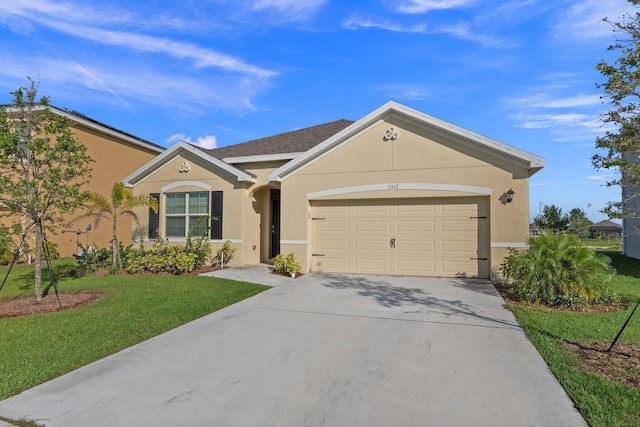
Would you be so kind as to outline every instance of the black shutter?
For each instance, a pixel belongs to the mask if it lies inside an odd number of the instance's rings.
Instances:
[[[211,239],[222,239],[223,210],[223,191],[211,191],[211,220],[210,235]]]
[[[154,239],[158,237],[160,221],[159,222],[160,216],[160,193],[150,193],[150,197],[155,199],[158,205],[158,213],[154,212],[150,207],[149,209],[148,232],[149,239]]]

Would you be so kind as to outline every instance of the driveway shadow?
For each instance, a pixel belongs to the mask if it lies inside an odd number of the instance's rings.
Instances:
[[[401,307],[406,306],[407,308],[419,306],[436,309],[446,317],[465,316],[511,328],[521,330],[517,322],[486,316],[480,313],[471,305],[460,299],[450,299],[440,298],[419,288],[395,286],[381,278],[375,278],[364,276],[345,275],[325,273],[321,282],[323,286],[335,289],[356,289],[359,295],[370,298],[384,307]],[[495,289],[491,290],[487,287],[480,288],[477,282],[473,284],[456,284],[456,286],[467,290],[477,287],[473,291],[496,296]],[[418,310],[404,312],[408,314],[422,312]]]

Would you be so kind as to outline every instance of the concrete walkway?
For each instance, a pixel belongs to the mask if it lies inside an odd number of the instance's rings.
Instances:
[[[0,417],[32,419],[47,426],[339,426],[395,427],[416,426],[587,426],[515,320],[489,282],[446,279],[353,275],[309,274],[297,279],[272,276],[265,265],[253,268],[224,270],[214,275],[277,286],[263,293],[0,402]]]

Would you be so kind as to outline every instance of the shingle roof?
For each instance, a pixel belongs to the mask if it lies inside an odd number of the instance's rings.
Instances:
[[[604,220],[597,223],[591,225],[589,228],[590,231],[599,230],[609,229],[612,230],[622,230],[622,225],[613,222],[608,220]]]
[[[271,136],[229,146],[210,150],[203,149],[206,153],[219,159],[230,157],[238,157],[277,154],[305,152],[354,123],[353,121],[342,119],[336,121]]]

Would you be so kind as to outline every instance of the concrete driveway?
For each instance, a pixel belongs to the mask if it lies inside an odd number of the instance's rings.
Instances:
[[[47,426],[365,426],[587,426],[570,401],[489,282],[448,279],[354,275],[309,274],[297,279],[277,278],[267,273],[265,267],[226,270],[220,274],[255,282],[270,281],[276,287],[256,296],[0,402],[0,417],[32,419]]]

